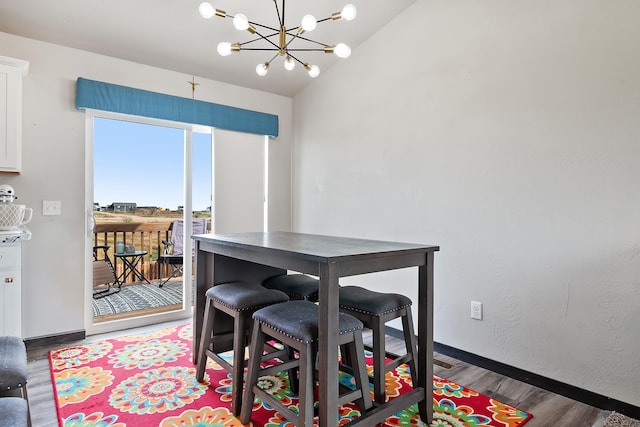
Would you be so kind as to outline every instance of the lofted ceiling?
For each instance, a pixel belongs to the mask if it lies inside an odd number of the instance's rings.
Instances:
[[[234,29],[231,19],[214,17],[206,21],[198,12],[199,0],[0,0],[0,31],[184,73],[237,85],[286,96],[293,96],[313,80],[299,63],[293,71],[284,70],[283,59],[279,57],[274,60],[266,76],[260,77],[255,73],[256,64],[270,60],[274,52],[244,51],[222,58],[216,51],[218,41],[245,42],[256,37],[246,32]],[[320,20],[340,11],[347,2],[357,6],[357,17],[352,21],[341,20],[321,22],[313,32],[304,33],[308,38],[332,45],[342,42],[352,47],[352,57],[358,54],[356,47],[416,0],[373,1],[369,0],[290,0],[286,4],[285,26],[291,28],[299,26],[302,15],[311,14]],[[275,0],[209,0],[213,7],[232,15],[243,12],[251,21],[274,27],[278,26]],[[338,62],[348,60],[320,52],[301,52],[298,57],[303,61],[318,65],[322,73]],[[282,0],[276,0],[279,7]]]

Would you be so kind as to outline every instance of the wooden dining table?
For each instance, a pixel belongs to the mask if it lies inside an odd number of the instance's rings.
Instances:
[[[338,427],[338,364],[337,339],[339,304],[339,278],[389,270],[415,267],[418,271],[417,289],[418,379],[412,390],[373,408],[359,416],[354,424],[370,426],[380,423],[390,416],[417,403],[421,419],[428,425],[433,418],[433,330],[434,256],[438,246],[276,231],[242,233],[193,235],[196,247],[195,306],[193,317],[193,363],[196,364],[205,305],[205,291],[211,287],[224,282],[240,280],[261,283],[265,278],[292,271],[313,275],[319,277],[319,327],[318,376],[319,426],[324,427]],[[390,290],[397,290],[399,285],[394,283]]]

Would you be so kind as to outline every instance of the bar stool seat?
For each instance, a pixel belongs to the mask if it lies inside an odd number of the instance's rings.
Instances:
[[[232,375],[232,413],[237,416],[240,412],[242,400],[245,360],[245,349],[252,324],[251,317],[256,310],[274,304],[285,302],[289,300],[285,293],[275,290],[267,289],[258,284],[240,281],[217,284],[206,291],[206,302],[200,344],[197,361],[196,379],[202,383],[208,358],[212,358]],[[231,363],[219,355],[233,349],[233,362]],[[233,319],[233,326],[229,327],[229,318]]]
[[[0,397],[0,426],[13,427],[26,427],[28,424],[28,405],[25,399],[18,397]]]
[[[376,403],[382,403],[386,402],[385,385],[385,374],[405,363],[409,365],[412,384],[417,384],[417,370],[416,366],[417,354],[417,348],[411,312],[411,299],[403,295],[392,293],[382,293],[356,286],[342,286],[339,290],[339,300],[340,310],[357,318],[363,323],[365,327],[372,330],[373,342],[373,375],[374,395]],[[387,355],[385,347],[385,323],[398,317],[402,317],[403,331],[406,353],[395,357],[387,364],[386,360]]]
[[[314,409],[315,363],[318,347],[319,321],[319,310],[317,305],[309,301],[290,301],[257,310],[253,315],[254,322],[246,387],[240,419],[243,424],[247,424],[250,420],[254,397],[256,395],[298,427],[305,426],[313,426]],[[345,347],[355,364],[353,371],[356,386],[355,390],[348,389],[339,396],[339,405],[355,401],[363,412],[372,406],[367,378],[362,337],[363,324],[356,318],[344,313],[339,313],[339,331],[338,344]],[[299,368],[299,395],[298,413],[294,412],[258,386],[258,378],[275,372],[289,371],[289,381],[295,381],[291,374],[293,368]],[[261,350],[263,344],[270,337],[289,346],[299,352],[299,358],[287,361],[261,369],[259,358],[255,357]]]
[[[303,274],[285,274],[271,277],[262,282],[262,285],[267,288],[280,290],[288,295],[291,300],[303,300],[315,302],[318,301],[319,285],[319,280],[313,277]]]
[[[28,407],[27,378],[27,361],[26,348],[24,342],[20,337],[12,336],[0,336],[0,395],[0,399],[6,399],[7,397],[18,396],[22,398],[27,408],[27,424],[31,425]],[[10,403],[4,403],[7,405],[13,405]]]

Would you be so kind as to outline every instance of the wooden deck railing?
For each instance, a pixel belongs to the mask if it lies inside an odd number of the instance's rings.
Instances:
[[[137,250],[148,251],[138,266],[139,270],[151,281],[171,275],[170,266],[157,263],[158,255],[162,253],[164,249],[163,240],[170,241],[170,228],[172,220],[160,222],[138,223],[114,223],[96,224],[94,231],[94,246],[105,245],[109,246],[108,255],[114,264],[117,275],[121,274],[123,267],[121,262],[115,260],[114,253],[117,241],[121,241],[126,245],[134,245]],[[131,276],[126,280],[131,281]]]

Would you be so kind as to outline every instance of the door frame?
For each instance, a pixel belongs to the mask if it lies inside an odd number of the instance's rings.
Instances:
[[[92,306],[93,296],[92,284],[93,232],[95,221],[93,215],[94,177],[93,165],[94,159],[94,118],[102,118],[184,130],[184,161],[183,218],[186,224],[190,224],[192,220],[192,155],[193,133],[207,133],[213,135],[212,128],[199,125],[188,124],[144,117],[87,109],[85,113],[85,209],[86,213],[85,230],[85,261],[84,265],[85,313],[85,334],[90,335],[143,326],[169,321],[190,319],[192,315],[192,306],[187,302],[192,300],[192,250],[191,227],[185,227],[184,236],[183,309],[174,311],[138,316],[130,318],[94,323]],[[213,192],[213,169],[212,168],[211,185]],[[213,168],[213,159],[210,160]],[[208,218],[210,224],[212,218]]]

